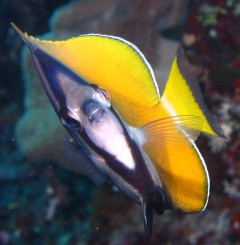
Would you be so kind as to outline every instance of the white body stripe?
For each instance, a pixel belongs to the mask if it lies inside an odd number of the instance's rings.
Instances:
[[[97,145],[112,155],[115,156],[118,161],[128,168],[133,170],[135,167],[135,162],[125,136],[119,125],[115,120],[114,122],[116,123],[111,123],[111,121],[108,123],[102,124],[96,127],[96,130],[94,130],[94,139]]]

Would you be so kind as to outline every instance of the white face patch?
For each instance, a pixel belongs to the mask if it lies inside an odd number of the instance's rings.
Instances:
[[[83,101],[87,98],[92,97],[94,93],[94,90],[89,86],[79,83],[68,76],[64,73],[59,72],[57,76],[57,78],[59,82],[59,86],[63,92],[66,96],[66,105],[72,112],[76,112],[80,110],[80,107]]]
[[[135,169],[135,162],[131,152],[131,150],[128,144],[127,139],[121,124],[113,113],[106,107],[102,108],[97,112],[94,106],[94,101],[91,106],[89,103],[89,110],[91,109],[93,114],[94,120],[91,121],[91,117],[87,117],[86,115],[82,116],[83,118],[82,124],[85,125],[84,128],[88,136],[95,145],[107,152],[114,157],[125,166],[130,169]],[[96,113],[99,113],[97,116]]]

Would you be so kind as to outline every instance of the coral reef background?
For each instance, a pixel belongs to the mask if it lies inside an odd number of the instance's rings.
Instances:
[[[239,244],[240,238],[240,23],[240,4],[238,0],[181,0],[177,1],[149,0],[115,0],[77,0],[73,1],[59,0],[48,1],[44,0],[2,0],[0,6],[0,150],[0,245],[15,244],[52,244],[62,245],[97,244],[101,245],[172,244]],[[69,160],[65,151],[64,139],[67,135],[53,111],[40,84],[28,53],[17,35],[10,26],[10,22],[14,22],[23,30],[34,36],[40,35],[50,39],[62,39],[86,33],[96,32],[121,36],[136,44],[143,52],[153,66],[161,91],[167,78],[172,58],[179,43],[183,45],[192,64],[209,108],[219,119],[226,135],[227,140],[202,136],[197,142],[208,166],[211,182],[211,192],[209,204],[205,212],[197,214],[183,214],[172,210],[161,216],[155,216],[152,238],[145,237],[140,214],[140,206],[129,200],[109,184],[97,188],[91,181],[79,174],[80,170],[76,162]]]

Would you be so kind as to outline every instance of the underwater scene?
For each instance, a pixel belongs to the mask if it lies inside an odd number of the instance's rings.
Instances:
[[[240,244],[240,0],[131,0],[0,0],[0,219],[0,245],[145,245],[184,244],[195,245]]]

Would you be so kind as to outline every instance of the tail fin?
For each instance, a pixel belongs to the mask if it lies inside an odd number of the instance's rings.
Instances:
[[[171,116],[182,115],[189,115],[200,116],[204,119],[202,131],[209,134],[226,138],[225,137],[224,134],[216,119],[210,113],[206,106],[196,79],[194,75],[191,71],[191,66],[188,61],[181,46],[179,47],[173,62],[170,74],[163,94],[161,98],[162,105],[166,110],[170,112]]]

